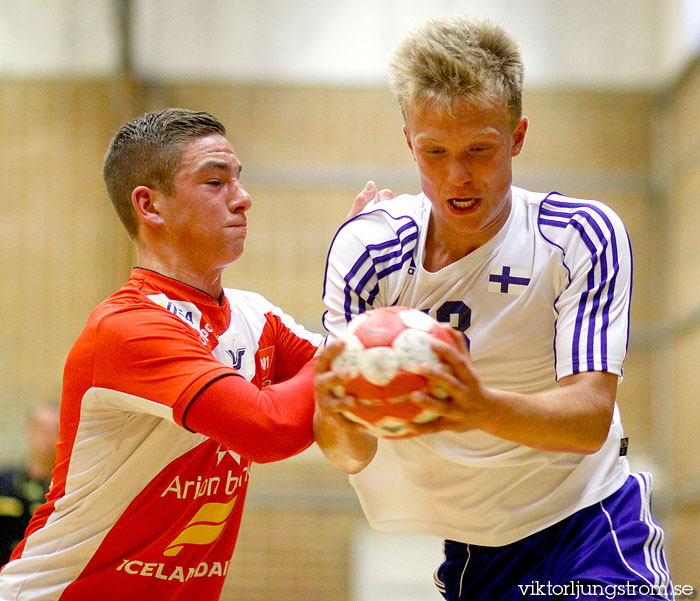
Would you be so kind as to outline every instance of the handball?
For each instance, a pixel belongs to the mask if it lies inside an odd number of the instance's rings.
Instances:
[[[345,343],[343,350],[335,357],[331,365],[331,371],[350,377],[350,381],[332,391],[338,396],[351,396],[357,399],[356,408],[342,412],[346,418],[365,427],[368,432],[376,437],[399,438],[410,436],[409,424],[426,424],[438,418],[439,414],[420,406],[406,396],[414,391],[422,390],[438,398],[445,398],[445,394],[435,390],[429,391],[428,380],[417,372],[420,364],[427,363],[445,367],[431,348],[431,340],[438,339],[454,346],[454,343],[442,326],[427,314],[416,309],[403,307],[383,307],[369,310],[353,318],[341,338]]]

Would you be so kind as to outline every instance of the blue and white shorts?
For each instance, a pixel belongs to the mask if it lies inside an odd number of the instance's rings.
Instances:
[[[501,601],[525,599],[548,601],[578,600],[585,601],[645,599],[673,599],[673,589],[663,550],[663,531],[652,517],[650,507],[652,480],[648,473],[631,474],[621,489],[602,501],[581,510],[551,527],[514,543],[500,547],[484,547],[445,540],[445,560],[435,573],[436,585],[447,601]]]

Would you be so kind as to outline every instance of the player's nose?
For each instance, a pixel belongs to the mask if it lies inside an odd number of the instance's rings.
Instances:
[[[460,186],[470,181],[472,177],[471,170],[471,166],[468,161],[459,158],[455,158],[449,161],[447,169],[447,180],[451,185]]]
[[[246,212],[252,205],[252,199],[248,192],[243,187],[240,182],[236,182],[229,203],[229,210],[232,212]]]

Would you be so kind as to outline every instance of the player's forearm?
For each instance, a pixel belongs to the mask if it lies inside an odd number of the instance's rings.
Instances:
[[[447,393],[449,400],[442,418],[436,423],[446,429],[461,431],[478,429],[510,441],[544,450],[588,454],[596,452],[607,439],[614,410],[618,376],[612,373],[598,372],[584,372],[561,378],[557,388],[530,394],[512,392],[485,387],[480,381],[464,348],[456,349],[441,343],[435,343],[432,348],[451,369],[447,372],[425,366],[424,375],[430,380],[433,387],[438,387]]]
[[[371,435],[360,432],[348,423],[348,427],[344,427],[337,422],[341,417],[329,415],[320,411],[317,407],[314,417],[314,436],[316,442],[330,463],[337,469],[350,474],[359,472],[370,463],[376,452],[377,446],[377,439]]]
[[[224,377],[214,382],[202,391],[192,403],[185,417],[185,426],[217,440],[229,449],[258,463],[276,461],[298,454],[313,443],[312,423],[314,407],[313,388],[313,365],[308,364],[294,377],[284,382],[260,389],[240,376]]]
[[[587,454],[593,453],[600,449],[608,435],[613,413],[617,375],[597,373],[573,376],[559,388],[536,394],[523,394],[485,390],[486,397],[490,397],[488,417],[484,419],[483,429],[492,434],[508,440],[543,450]]]

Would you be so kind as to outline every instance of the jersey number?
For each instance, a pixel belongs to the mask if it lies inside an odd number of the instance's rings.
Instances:
[[[471,310],[463,301],[447,301],[440,306],[435,313],[437,321],[449,325],[463,334],[468,348],[470,347],[470,341],[465,332],[471,326]],[[428,309],[423,311],[428,313]]]

